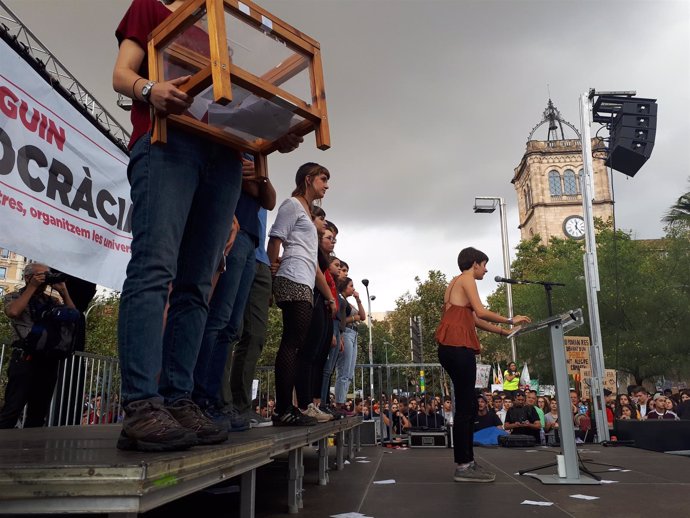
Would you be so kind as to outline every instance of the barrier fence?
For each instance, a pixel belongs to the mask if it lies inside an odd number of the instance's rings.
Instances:
[[[74,355],[58,364],[58,378],[50,406],[47,422],[48,426],[65,426],[105,424],[119,422],[124,417],[121,402],[119,362],[117,358],[77,351]],[[360,398],[366,401],[376,400],[384,408],[384,402],[401,397],[441,397],[451,394],[451,383],[440,364],[428,363],[424,364],[360,364],[356,366],[354,378],[348,391],[348,399]],[[273,366],[259,366],[256,371],[253,397],[259,406],[271,399],[275,400],[275,375]],[[7,369],[12,347],[3,343],[0,347],[0,394],[4,396],[4,391],[7,381]],[[335,372],[331,378],[330,393],[334,394]],[[381,428],[382,436],[391,435]],[[22,427],[23,415],[17,426]],[[371,386],[375,389],[372,395]]]

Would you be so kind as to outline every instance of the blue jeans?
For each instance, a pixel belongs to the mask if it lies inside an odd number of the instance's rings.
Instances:
[[[220,406],[220,392],[225,366],[232,342],[238,341],[245,308],[254,277],[256,267],[255,250],[256,246],[254,239],[244,231],[240,230],[226,261],[226,271],[220,275],[210,303],[208,316],[194,373],[194,383],[193,400],[202,407]]]
[[[353,379],[357,355],[357,331],[347,327],[344,332],[344,350],[338,356],[336,364],[336,382],[335,389],[336,403],[343,404],[346,402],[346,398],[349,386]]]
[[[141,137],[133,147],[128,168],[133,206],[132,219],[132,254],[121,298],[118,328],[119,355],[122,379],[122,403],[154,398],[170,401],[190,396],[193,388],[193,371],[206,321],[211,281],[229,234],[241,184],[241,163],[238,155],[228,148],[173,127],[168,127],[168,144],[151,146],[149,134]],[[163,314],[167,298],[170,303],[166,328],[163,334]],[[168,289],[172,281],[172,290],[168,298]]]
[[[331,376],[335,368],[339,353],[340,336],[341,336],[338,319],[333,321],[334,327],[334,335],[336,339],[336,347],[330,348],[325,365],[324,365],[321,388],[321,393],[320,398],[323,405],[329,405],[330,401],[329,397]]]

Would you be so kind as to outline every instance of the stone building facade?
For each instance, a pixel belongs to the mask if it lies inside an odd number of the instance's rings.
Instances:
[[[538,234],[545,245],[551,237],[579,239],[585,237],[578,232],[578,218],[583,216],[581,184],[579,180],[583,169],[580,139],[543,140],[528,140],[526,150],[519,164],[515,169],[512,181],[516,191],[519,213],[519,225],[522,240],[529,239]],[[593,209],[594,217],[609,220],[613,214],[613,203],[607,170],[604,164],[605,156],[604,143],[599,139],[592,139],[594,179]]]
[[[0,297],[19,289],[24,284],[23,279],[23,270],[27,262],[27,258],[3,248],[0,248]]]

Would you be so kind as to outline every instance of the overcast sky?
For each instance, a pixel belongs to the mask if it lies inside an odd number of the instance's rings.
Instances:
[[[392,310],[396,298],[414,287],[414,276],[425,277],[428,270],[438,269],[451,276],[457,273],[456,256],[461,247],[475,246],[490,255],[489,274],[479,289],[484,297],[496,288],[492,276],[503,273],[499,214],[473,214],[474,196],[501,196],[506,198],[511,255],[519,239],[516,195],[510,180],[523,154],[530,130],[540,121],[550,95],[563,117],[579,128],[578,96],[592,87],[601,90],[637,90],[638,96],[658,98],[659,108],[657,139],[651,159],[633,179],[614,172],[617,226],[632,231],[639,239],[662,236],[661,217],[677,197],[688,189],[690,128],[690,2],[609,0],[482,1],[400,0],[263,0],[259,4],[321,43],[333,148],[324,152],[316,149],[312,133],[295,153],[269,157],[269,171],[280,200],[290,195],[298,165],[317,160],[332,172],[331,184],[323,208],[340,229],[335,253],[349,262],[358,290],[361,278],[369,278],[373,311]],[[128,114],[118,109],[110,81],[117,49],[114,32],[130,0],[2,0],[112,114],[129,129]],[[545,127],[536,136],[545,139]]]

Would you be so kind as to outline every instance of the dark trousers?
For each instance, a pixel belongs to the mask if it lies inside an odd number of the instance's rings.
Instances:
[[[24,428],[44,426],[49,409],[58,374],[58,360],[38,358],[25,355],[21,349],[14,349],[12,355],[8,370],[8,381],[5,392],[5,404],[0,414],[0,429],[14,428],[26,404],[27,412]]]
[[[439,345],[438,350],[439,361],[450,377],[455,391],[455,410],[453,426],[454,458],[456,463],[461,464],[473,461],[473,441],[474,423],[477,413],[477,399],[475,391],[476,369],[476,361],[474,351],[466,347]]]

